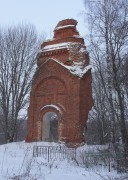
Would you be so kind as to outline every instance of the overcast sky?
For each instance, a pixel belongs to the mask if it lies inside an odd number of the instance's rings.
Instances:
[[[54,29],[58,22],[59,21],[68,18],[73,18],[77,20],[78,24],[77,28],[80,33],[81,36],[84,36],[86,34],[86,30],[83,17],[81,14],[84,9],[84,7],[83,0],[0,0],[0,25],[2,26],[7,25],[11,25],[20,23],[24,22],[25,23],[31,23],[35,25],[39,33],[45,31],[47,35],[48,38],[52,38],[52,33]]]

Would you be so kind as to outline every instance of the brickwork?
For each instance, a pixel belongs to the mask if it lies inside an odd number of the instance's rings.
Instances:
[[[43,131],[42,133],[43,125],[43,117],[45,113],[51,111],[56,113],[58,117],[58,136],[59,141],[64,141],[67,145],[71,146],[78,145],[84,142],[83,131],[87,121],[88,117],[88,113],[92,106],[91,76],[91,71],[90,69],[81,77],[73,72],[70,71],[70,68],[74,66],[75,63],[79,63],[79,51],[77,56],[71,60],[70,48],[72,44],[77,44],[86,49],[83,38],[79,36],[79,34],[76,28],[77,22],[73,19],[65,19],[67,20],[60,21],[55,28],[54,32],[54,36],[52,40],[45,41],[41,46],[41,51],[37,55],[37,63],[38,67],[33,79],[32,87],[30,95],[30,103],[28,111],[28,134],[26,140],[27,142],[38,141],[42,141]],[[84,53],[82,62],[82,66],[83,70],[89,65],[89,58],[88,53]]]

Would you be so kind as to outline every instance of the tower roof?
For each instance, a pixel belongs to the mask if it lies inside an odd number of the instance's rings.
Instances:
[[[79,32],[78,32],[76,27],[77,23],[77,21],[73,19],[64,19],[57,24],[54,30],[54,34],[53,39],[48,40],[43,42],[41,46],[41,49],[37,56],[37,65],[39,66],[44,63],[47,59],[52,58],[58,59],[60,61],[64,64],[71,65],[75,62],[83,61],[83,64],[84,66],[89,64],[89,59],[86,51],[86,47],[84,44],[84,40],[81,36],[80,38]],[[82,50],[84,51],[81,51]]]
[[[41,48],[43,48],[48,45],[51,45],[60,43],[71,42],[75,42],[79,43],[84,44],[84,41],[82,37],[80,37],[79,33],[76,28],[77,22],[76,20],[72,19],[64,19],[66,20],[59,21],[59,22],[55,28],[54,30],[54,34],[53,39],[48,40],[43,42],[43,45],[42,43]]]
[[[66,26],[69,25],[76,26],[77,25],[77,21],[73,19],[65,19],[63,20],[58,22],[58,23],[56,27]]]

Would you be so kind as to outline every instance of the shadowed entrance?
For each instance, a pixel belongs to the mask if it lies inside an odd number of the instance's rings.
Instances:
[[[58,117],[56,113],[51,111],[46,113],[45,114],[43,117],[43,124],[42,129],[43,127],[42,132],[42,140],[45,141],[50,142],[54,142],[58,141]]]

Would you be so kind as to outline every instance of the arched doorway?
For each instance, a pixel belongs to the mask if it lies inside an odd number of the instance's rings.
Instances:
[[[56,113],[52,111],[48,111],[50,112],[46,112],[43,117],[42,132],[42,140],[45,141],[50,142],[54,142],[58,141],[58,117]]]

